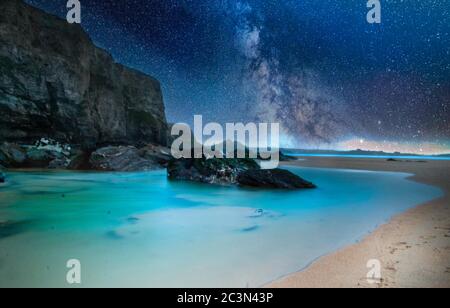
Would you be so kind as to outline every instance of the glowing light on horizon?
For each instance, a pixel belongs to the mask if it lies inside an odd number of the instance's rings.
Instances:
[[[390,153],[395,153],[397,152],[407,154],[434,155],[450,154],[450,144],[444,144],[428,142],[418,143],[401,142],[389,141],[378,141],[355,138],[345,141],[336,144],[336,146],[330,148],[337,150],[349,151],[353,150],[376,151],[380,151]]]

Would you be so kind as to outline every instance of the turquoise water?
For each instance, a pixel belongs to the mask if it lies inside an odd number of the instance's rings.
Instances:
[[[343,154],[310,154],[292,153],[286,154],[294,157],[333,157],[340,158],[338,157],[349,158],[358,158],[381,159],[387,159],[391,158],[395,159],[416,160],[429,160],[446,161],[450,160],[450,156],[419,156],[397,155],[365,155]]]
[[[406,180],[408,174],[299,168],[290,168],[295,172],[319,185],[317,190],[289,191],[266,191],[212,186],[180,182],[168,182],[164,171],[145,173],[89,173],[49,172],[7,173],[7,185],[0,186],[0,222],[11,221],[16,223],[0,229],[0,287],[42,287],[47,286],[70,287],[66,282],[66,262],[70,259],[79,259],[82,267],[82,287],[256,287],[303,268],[319,257],[357,241],[396,214],[441,195],[438,189]]]

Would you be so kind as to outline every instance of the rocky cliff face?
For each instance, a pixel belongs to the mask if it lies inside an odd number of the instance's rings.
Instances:
[[[149,143],[167,144],[167,126],[160,84],[155,79],[116,63],[108,53],[96,47],[79,25],[70,25],[66,21],[45,13],[26,4],[19,0],[0,0],[0,141],[7,141],[29,143],[44,137],[52,138],[67,143],[80,145],[86,149],[94,149],[102,145],[121,144],[141,145]]]

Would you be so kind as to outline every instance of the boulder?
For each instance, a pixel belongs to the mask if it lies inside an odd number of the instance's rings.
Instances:
[[[15,168],[23,166],[23,165],[26,160],[26,152],[24,148],[23,148],[19,145],[5,142],[1,145],[0,146],[0,164],[6,167],[11,168]]]
[[[99,149],[91,154],[89,162],[92,168],[92,169],[100,171],[121,171],[125,172],[138,171],[146,171],[158,169],[159,165],[149,160],[142,158],[139,154],[139,150],[131,146],[122,146],[114,147],[112,146]]]
[[[310,182],[306,181],[289,171],[280,169],[268,170],[264,170],[252,169],[240,173],[237,178],[237,182],[242,186],[264,188],[285,189],[289,189],[316,188],[316,186]]]
[[[26,159],[23,166],[29,168],[48,168],[51,162],[57,160],[62,160],[66,157],[61,153],[56,151],[37,148],[33,146],[34,147],[29,147],[26,153]]]
[[[68,159],[67,155],[71,155],[64,151],[59,147],[55,147],[51,145],[41,146],[43,145],[20,145],[4,142],[0,147],[0,164],[9,168],[48,168],[51,162],[53,161],[52,168],[56,167],[60,168],[67,164]]]
[[[151,144],[150,144],[140,149],[139,150],[139,155],[143,158],[147,160],[149,160],[163,167],[167,167],[168,163],[172,160],[171,150],[169,148],[162,146]]]
[[[237,177],[241,172],[252,169],[260,169],[259,165],[252,159],[221,159],[213,158],[211,159],[203,158],[201,159],[174,159],[169,162],[167,170],[169,179],[174,180],[181,180],[223,185],[233,185],[237,184]]]
[[[65,158],[57,158],[51,161],[48,166],[49,169],[67,169],[71,162],[70,160],[64,157]]]
[[[91,153],[82,151],[80,151],[76,153],[70,158],[70,162],[66,169],[73,170],[91,170],[92,168],[91,164],[90,163],[90,159]]]

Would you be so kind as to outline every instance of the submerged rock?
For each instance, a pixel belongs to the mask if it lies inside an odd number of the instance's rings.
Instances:
[[[25,231],[27,226],[30,223],[27,221],[0,221],[0,239],[6,238],[14,235],[19,234]]]
[[[121,146],[117,147],[108,147],[102,148],[92,153],[89,162],[93,169],[100,171],[145,171],[158,169],[159,165],[149,160],[147,160],[139,156],[139,151],[135,147],[129,146]]]
[[[247,227],[240,230],[242,232],[247,233],[255,231],[261,228],[260,227],[259,225],[255,225],[253,226]]]
[[[219,159],[215,158],[209,159],[204,158],[200,159],[180,159],[178,160],[174,159],[169,162],[167,170],[169,179],[174,180],[184,180],[204,183],[226,185],[233,184],[237,184],[237,177],[240,172],[252,169],[260,169],[259,165],[252,159]]]
[[[122,240],[126,237],[124,235],[119,232],[115,230],[111,230],[106,233],[107,238],[114,240]]]
[[[140,219],[137,217],[129,217],[127,220],[128,223],[132,224],[136,224],[138,223]]]
[[[242,186],[253,187],[267,188],[286,189],[291,189],[316,188],[316,186],[310,182],[306,181],[298,176],[287,170],[278,169],[270,170],[259,170],[254,169],[241,172],[237,178],[237,182]]]
[[[5,183],[5,176],[1,170],[0,173],[0,183]]]

